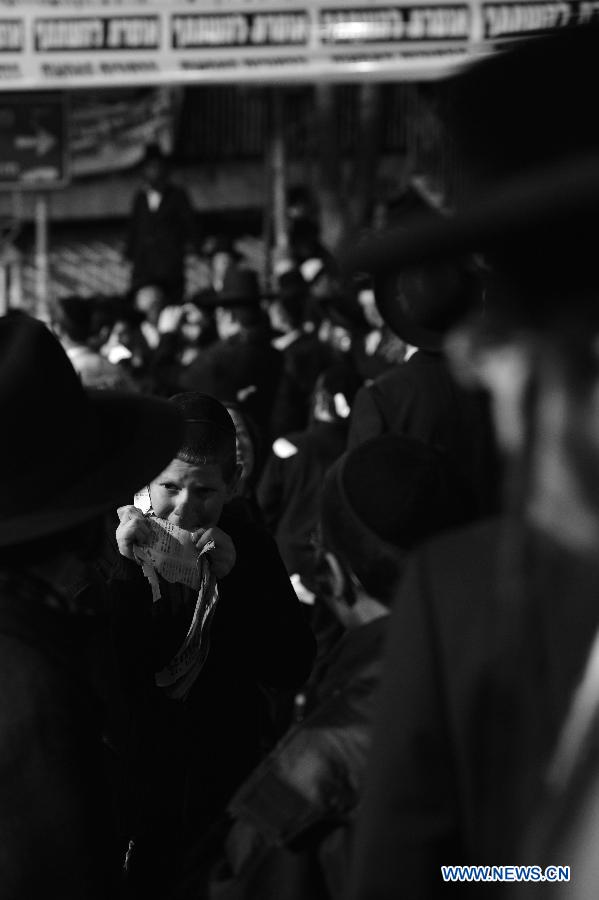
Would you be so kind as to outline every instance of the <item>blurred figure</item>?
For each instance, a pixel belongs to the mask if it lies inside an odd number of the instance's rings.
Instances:
[[[367,280],[357,285],[357,299],[369,329],[363,337],[357,344],[355,352],[357,367],[364,381],[368,384],[384,374],[397,365],[405,361],[406,345],[402,339],[393,333],[382,317],[378,309],[373,288]]]
[[[311,540],[318,521],[322,482],[329,467],[346,449],[348,424],[351,407],[359,382],[352,370],[340,365],[329,369],[318,378],[312,401],[311,422],[306,430],[277,438],[273,445],[258,488],[258,501],[264,514],[266,524],[275,537],[284,562],[298,592],[313,579],[314,552]]]
[[[178,390],[182,373],[200,356],[204,348],[215,341],[217,337],[213,313],[205,307],[204,298],[207,293],[211,300],[214,293],[209,289],[205,289],[180,306],[170,306],[163,309],[156,325],[159,338],[159,343],[152,355],[150,367],[158,392],[165,396],[170,396]]]
[[[211,281],[211,285],[214,290],[218,291],[222,290],[226,274],[233,267],[239,266],[243,256],[236,249],[233,240],[227,235],[217,235],[206,240],[203,248],[203,252],[209,259],[210,263]]]
[[[184,277],[184,257],[187,244],[196,242],[194,214],[186,191],[170,182],[167,161],[158,145],[148,145],[143,162],[143,186],[134,197],[129,226],[126,255],[132,264],[131,290],[134,295],[141,287],[152,286],[160,293],[160,305],[182,302],[185,290]]]
[[[311,398],[318,375],[332,363],[333,354],[326,345],[315,333],[305,331],[308,309],[308,286],[297,269],[292,269],[279,277],[277,295],[270,301],[269,314],[272,328],[277,335],[272,344],[283,355],[283,368],[271,418],[270,432],[275,436],[283,435],[290,431],[303,430],[308,424]]]
[[[111,363],[126,372],[128,376],[132,378],[139,388],[147,384],[147,370],[150,363],[152,352],[143,334],[142,325],[145,320],[143,314],[131,307],[119,305],[115,313],[115,318],[109,335],[105,343],[100,349],[101,354]]]
[[[107,628],[107,598],[94,574],[93,563],[102,538],[101,514],[137,487],[138,479],[151,478],[176,450],[182,431],[176,411],[162,402],[137,396],[84,390],[60,344],[43,324],[21,314],[0,318],[0,390],[2,486],[0,505],[0,772],[1,781],[0,830],[2,857],[1,893],[4,900],[26,900],[47,895],[72,900],[121,897],[122,859],[106,773],[107,760],[105,699],[91,659],[91,647],[99,647],[98,655],[107,668],[111,657]],[[90,582],[97,589],[92,596],[81,591]]]
[[[137,388],[132,378],[121,368],[104,357],[92,347],[96,335],[94,331],[95,311],[95,304],[92,299],[73,296],[57,299],[54,310],[53,327],[84,386],[100,389],[135,391]]]
[[[167,303],[167,298],[163,289],[153,284],[143,284],[135,291],[133,299],[133,309],[140,314],[140,329],[149,348],[153,351],[158,347],[160,336],[158,325],[161,314]]]
[[[443,262],[405,269],[398,275],[377,279],[375,298],[381,316],[406,345],[405,361],[360,390],[357,396],[350,426],[349,447],[356,446],[366,439],[388,431],[421,439],[447,455],[452,470],[455,495],[454,524],[459,525],[496,513],[499,507],[498,492],[499,466],[487,399],[482,392],[466,391],[455,380],[443,350],[443,337],[463,319],[481,307],[481,282],[466,263]]]
[[[289,230],[289,243],[291,255],[295,265],[300,268],[306,280],[312,281],[315,274],[323,268],[334,268],[334,263],[332,255],[322,243],[318,224],[314,219],[301,215],[291,220]],[[305,266],[306,262],[311,264]]]
[[[443,882],[440,865],[572,864],[571,885],[542,885],[541,896],[595,897],[598,836],[591,803],[596,802],[596,780],[579,793],[574,774],[585,758],[596,776],[597,707],[596,653],[584,669],[599,623],[599,494],[597,481],[599,434],[597,339],[599,316],[595,237],[599,208],[599,130],[596,117],[587,115],[598,61],[599,31],[581,25],[525,42],[479,62],[453,81],[450,125],[464,175],[464,191],[450,219],[420,219],[352,249],[352,263],[357,270],[383,274],[473,251],[485,253],[485,318],[465,324],[448,338],[450,356],[491,392],[495,425],[508,465],[509,518],[478,525],[436,541],[418,551],[403,580],[390,629],[385,673],[356,848],[350,899],[387,900],[400,886],[406,897],[441,898],[471,889]],[[562,842],[546,840],[561,805]],[[540,892],[523,883],[509,886],[509,896]],[[537,833],[531,840],[531,824],[539,814]]]
[[[262,444],[258,430],[255,424],[247,414],[243,412],[239,404],[229,401],[224,403],[235,425],[237,462],[241,467],[241,474],[237,485],[236,496],[244,501],[248,506],[249,513],[253,519],[263,524],[263,517],[256,498],[256,488],[263,465],[263,455]]]
[[[336,290],[330,295],[325,295],[319,300],[320,314],[320,322],[318,328],[318,339],[325,344],[335,363],[350,367],[359,375],[359,354],[358,347],[367,330],[366,322],[359,304],[351,297]]]
[[[442,494],[442,460],[421,442],[389,435],[369,442],[340,458],[331,468],[322,487],[322,545],[313,586],[343,627],[345,634],[319,667],[303,721],[291,729],[236,793],[228,807],[234,823],[226,842],[226,854],[204,896],[232,900],[341,900],[346,896],[353,826],[371,740],[372,713],[380,674],[390,603],[409,548],[443,525]],[[180,900],[205,894],[180,893]]]
[[[271,346],[267,320],[261,306],[261,296],[257,277],[254,271],[233,268],[227,272],[222,291],[203,295],[202,302],[213,311],[219,340],[206,349],[183,373],[180,380],[181,387],[187,390],[201,391],[223,400],[233,400],[253,418],[263,435],[268,434],[269,423],[282,365],[281,354]]]
[[[312,192],[308,186],[303,184],[291,185],[287,192],[287,215],[289,227],[293,228],[294,223],[300,220],[306,220],[317,223],[319,213],[317,203]]]

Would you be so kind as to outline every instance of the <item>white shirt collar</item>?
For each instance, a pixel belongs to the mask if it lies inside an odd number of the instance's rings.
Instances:
[[[146,193],[148,205],[151,211],[156,211],[159,207],[161,203],[162,197],[162,193],[152,188],[146,189]]]

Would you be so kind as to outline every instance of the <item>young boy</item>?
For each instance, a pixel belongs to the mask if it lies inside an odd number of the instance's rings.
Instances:
[[[262,528],[226,509],[241,474],[236,459],[235,426],[222,404],[207,395],[191,393],[172,398],[187,423],[184,443],[176,457],[136,500],[140,506],[121,507],[116,538],[122,564],[110,582],[119,616],[114,630],[123,679],[129,693],[127,737],[118,739],[121,755],[126,754],[127,816],[125,831],[136,844],[130,856],[130,879],[144,897],[163,896],[190,835],[202,834],[223,810],[231,793],[257,762],[271,735],[265,688],[294,690],[308,678],[314,654],[314,641],[272,538]],[[208,553],[212,573],[217,580],[218,598],[209,631],[209,649],[203,666],[183,700],[155,684],[155,673],[166,667],[181,647],[189,631],[197,601],[197,591],[159,578],[161,598],[153,603],[151,587],[133,557],[133,547],[148,542],[150,516],[156,516],[191,532],[198,551],[211,541],[214,546]]]

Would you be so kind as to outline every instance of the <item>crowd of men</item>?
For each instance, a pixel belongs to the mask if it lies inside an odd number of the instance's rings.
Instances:
[[[180,276],[165,280],[154,249],[145,261],[157,264],[151,281],[139,274],[130,299],[111,309],[74,296],[56,303],[51,327],[15,310],[0,319],[0,407],[3,424],[0,517],[0,895],[8,900],[38,897],[184,900],[421,900],[473,892],[592,900],[599,891],[598,713],[599,709],[599,312],[595,230],[599,211],[599,127],[592,113],[599,31],[587,23],[530,39],[477,61],[453,78],[448,120],[462,171],[463,190],[448,215],[408,190],[388,231],[364,234],[335,259],[322,247],[314,221],[306,214],[293,223],[290,257],[270,293],[228,240],[214,242],[212,286],[184,302]],[[176,216],[189,214],[182,195],[167,188],[161,160],[152,152],[146,197],[135,201],[146,228],[166,196]],[[160,560],[169,534],[181,549],[175,567]],[[463,881],[451,880],[450,866],[480,867]],[[180,268],[182,232],[172,253]]]

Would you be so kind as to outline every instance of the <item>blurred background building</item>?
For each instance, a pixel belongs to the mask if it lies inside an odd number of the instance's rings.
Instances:
[[[295,187],[308,185],[323,242],[333,252],[348,230],[384,224],[390,199],[415,178],[437,203],[449,203],[457,179],[451,146],[439,130],[437,108],[448,100],[438,78],[460,66],[468,56],[543,27],[567,25],[570,17],[592,15],[585,2],[496,2],[439,0],[391,5],[380,0],[338,0],[333,4],[323,0],[169,0],[5,0],[0,3],[0,151],[0,233],[4,274],[0,279],[0,294],[26,305],[69,294],[115,296],[127,291],[129,269],[122,253],[132,197],[140,181],[140,165],[146,145],[156,142],[169,158],[175,182],[184,185],[192,201],[201,235],[225,234],[239,242],[248,261],[268,280],[273,256],[284,254],[289,203]],[[199,250],[186,258],[188,291],[200,290],[209,283],[209,266]]]

